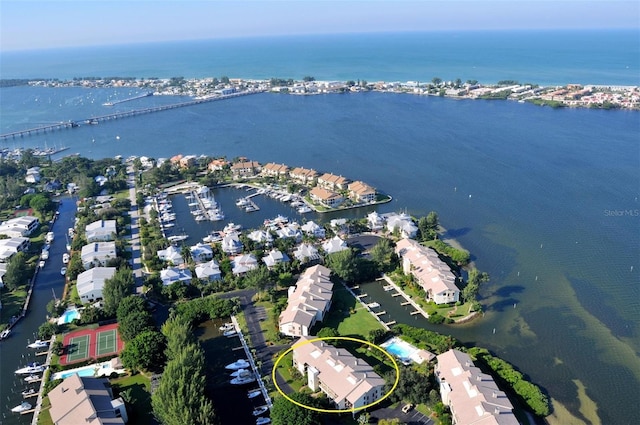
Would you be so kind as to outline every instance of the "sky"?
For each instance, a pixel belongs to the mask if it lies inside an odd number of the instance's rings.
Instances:
[[[624,28],[640,28],[640,2],[621,0],[355,0],[348,1],[328,0],[133,0],[123,1],[83,0],[49,1],[15,0],[0,0],[0,51],[28,50],[78,46],[107,45],[162,41],[309,34],[463,30]]]

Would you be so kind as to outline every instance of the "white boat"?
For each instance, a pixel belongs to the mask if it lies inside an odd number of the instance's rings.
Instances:
[[[249,205],[249,200],[245,198],[240,198],[236,201],[236,205],[239,207],[244,207],[248,205]]]
[[[250,370],[246,369],[238,369],[230,374],[231,377],[237,378],[241,378],[248,377],[252,375],[252,373]]]
[[[223,228],[223,232],[226,233],[230,233],[235,231],[239,231],[242,227],[240,224],[236,224],[232,222],[230,222]]]
[[[227,369],[234,370],[246,368],[250,367],[250,363],[245,359],[241,359],[237,361],[226,366],[224,367]]]
[[[380,304],[376,302],[373,302],[366,305],[371,308],[375,308],[380,307]]]
[[[252,399],[262,394],[262,391],[259,389],[254,389],[256,390],[249,391],[248,394],[248,398]]]
[[[267,424],[271,422],[271,419],[268,417],[261,417],[256,420],[256,425],[263,425]]]
[[[170,228],[175,226],[175,223],[165,223],[167,224],[162,224],[161,226],[166,229],[166,228]]]
[[[297,212],[302,214],[305,213],[311,212],[312,210],[309,206],[305,205],[303,205],[297,209]]]
[[[47,260],[49,257],[49,253],[48,249],[43,249],[43,250],[40,257],[43,260]]]
[[[235,336],[237,333],[237,331],[233,329],[229,329],[231,330],[224,331],[223,334],[224,336],[229,337]]]
[[[177,242],[182,241],[188,239],[189,236],[187,235],[175,235],[173,236],[169,236],[167,239],[171,242]]]
[[[32,408],[32,406],[30,403],[26,402],[22,402],[21,404],[11,409],[12,412],[18,413],[33,409]]]
[[[48,232],[45,237],[45,241],[48,245],[49,244],[54,241],[54,233],[52,232]]]
[[[44,348],[49,346],[49,342],[47,341],[37,339],[36,341],[27,345],[27,348],[34,348],[32,349]]]
[[[62,259],[63,264],[68,264],[70,259],[70,257],[68,253],[64,253]]]
[[[255,377],[251,376],[246,376],[248,377],[240,377],[234,378],[229,382],[233,385],[241,385],[248,384],[256,381]]]
[[[16,374],[25,374],[29,375],[31,374],[42,373],[45,369],[45,367],[36,362],[34,362],[26,366],[15,371]]]
[[[34,388],[30,388],[30,389],[22,391],[22,393],[21,393],[23,397],[26,397],[31,395],[36,394],[36,390]]]
[[[62,267],[60,271],[61,275],[65,276],[63,275],[65,275],[67,271],[67,267]]]
[[[11,331],[12,330],[8,328],[0,332],[0,340],[2,340],[6,338],[10,335]]]
[[[28,383],[35,382],[41,380],[41,377],[37,375],[30,375],[23,379]]]
[[[46,264],[44,260],[40,260],[39,264],[39,268],[44,268]]]
[[[268,410],[268,406],[264,405],[265,406],[261,406],[253,410],[252,414],[255,416],[259,416],[266,412]]]
[[[234,326],[233,323],[226,323],[218,328],[220,329],[218,330],[222,331],[226,331],[232,329],[233,329]]]

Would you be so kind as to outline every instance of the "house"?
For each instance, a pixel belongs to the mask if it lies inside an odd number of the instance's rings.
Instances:
[[[387,226],[387,230],[390,232],[399,231],[400,235],[404,238],[415,238],[417,234],[418,228],[414,223],[412,217],[405,213],[398,214],[394,213],[385,214]]]
[[[104,176],[100,175],[99,175],[94,178],[94,181],[101,187],[108,182],[108,178]]]
[[[195,270],[196,275],[198,279],[206,281],[220,280],[222,277],[221,271],[219,265],[214,259],[208,262],[196,265]]]
[[[266,265],[270,269],[277,265],[277,264],[289,262],[290,260],[288,256],[280,251],[276,249],[272,249],[267,256],[263,257],[262,260]]]
[[[376,190],[372,187],[361,181],[356,181],[348,185],[349,196],[357,202],[364,203],[370,203],[376,201]]]
[[[322,321],[331,304],[333,285],[330,279],[331,270],[321,265],[317,265],[307,269],[299,278],[296,284],[288,289],[288,304],[286,308],[279,316],[279,329],[282,334],[289,336],[305,336],[309,335],[309,331],[317,321]]]
[[[294,250],[293,254],[295,258],[303,264],[308,263],[313,263],[319,261],[321,257],[320,256],[317,249],[312,245],[306,243],[302,243]]]
[[[238,233],[234,232],[226,234],[223,238],[221,243],[223,252],[230,254],[237,254],[243,251],[243,245],[239,238]]]
[[[171,244],[167,249],[157,251],[157,254],[160,260],[169,262],[174,265],[180,265],[184,263],[184,259],[181,254],[181,249]]]
[[[249,239],[257,243],[261,243],[270,244],[273,242],[273,237],[270,232],[263,230],[256,230],[251,232],[247,235],[248,239]]]
[[[300,183],[307,185],[313,184],[315,180],[318,177],[319,173],[312,169],[307,169],[300,167],[296,167],[289,173],[289,177],[293,180]]]
[[[114,424],[127,424],[128,418],[124,402],[121,398],[114,399],[108,379],[104,378],[81,377],[76,374],[72,374],[56,387],[51,390],[48,395],[51,406],[49,411],[53,425],[73,425],[84,424],[91,425]]]
[[[256,161],[241,161],[235,163],[231,165],[231,171],[234,178],[247,177],[255,176],[256,174],[260,172],[261,168],[260,164]]]
[[[106,280],[111,278],[115,275],[116,269],[115,267],[95,267],[81,273],[77,277],[77,283],[76,288],[81,301],[84,303],[93,302],[103,298],[103,290]]]
[[[349,180],[341,176],[337,176],[330,173],[326,173],[318,177],[317,184],[321,187],[333,191],[346,189],[349,182]]]
[[[456,285],[456,277],[447,264],[439,258],[438,254],[431,248],[420,245],[417,241],[410,239],[403,239],[397,242],[395,250],[398,256],[402,258],[402,264],[404,273],[413,275],[426,294],[426,299],[433,301],[437,304],[456,303],[459,299],[460,295],[460,291]]]
[[[228,165],[228,163],[225,159],[221,158],[219,158],[211,161],[208,165],[208,170],[212,172],[224,169],[224,167]]]
[[[268,163],[262,167],[262,171],[261,172],[263,175],[277,178],[286,177],[289,173],[289,167],[283,164]]]
[[[325,237],[326,232],[324,228],[313,221],[309,221],[301,226],[301,230],[306,234],[321,239]]]
[[[186,284],[190,284],[192,279],[192,273],[188,268],[171,267],[161,270],[160,275],[163,286],[168,286],[176,282],[180,282]]]
[[[283,239],[287,238],[291,238],[298,242],[302,241],[302,233],[298,224],[296,223],[289,223],[283,226],[276,230],[276,233],[279,238]]]
[[[349,249],[346,242],[336,235],[332,238],[324,242],[322,245],[323,250],[328,254],[332,254],[333,253],[338,252]]]
[[[345,199],[339,194],[330,190],[320,187],[314,187],[310,192],[310,196],[313,201],[321,204],[325,206],[330,208],[334,208],[340,205]]]
[[[13,237],[8,239],[0,239],[0,262],[6,262],[12,257],[19,252],[22,252],[28,250],[30,246],[30,239],[25,237]]]
[[[373,212],[369,213],[367,217],[367,222],[369,227],[372,231],[376,231],[381,230],[384,228],[384,220],[377,212],[373,211]]]
[[[520,424],[513,413],[513,406],[504,392],[500,390],[491,376],[483,373],[474,365],[469,355],[458,350],[452,349],[437,356],[437,364],[434,370],[437,382],[439,383],[442,402],[450,408],[453,424],[459,425],[478,424],[505,425],[515,425]]]
[[[35,166],[37,167],[32,167],[28,169],[27,169],[26,173],[25,180],[28,183],[33,183],[31,184],[39,183],[41,179],[40,168],[40,167]]]
[[[115,242],[95,242],[83,246],[81,250],[81,260],[84,267],[87,270],[93,267],[106,266],[108,261],[117,257],[116,251]]]
[[[98,220],[87,225],[85,229],[85,234],[87,242],[111,241],[115,240],[117,234],[116,225],[116,220]]]
[[[256,258],[251,254],[243,254],[237,256],[233,258],[232,263],[232,273],[235,275],[241,275],[246,273],[251,270],[258,268],[258,262]]]
[[[193,260],[197,263],[202,263],[211,260],[213,257],[213,250],[211,246],[206,244],[201,243],[197,243],[196,245],[190,247],[191,256]]]
[[[39,218],[32,216],[22,216],[7,220],[0,225],[0,235],[4,235],[10,237],[19,237],[28,236],[39,227]]]
[[[307,384],[313,391],[322,390],[333,401],[337,408],[341,410],[362,408],[375,402],[383,397],[385,382],[367,362],[354,356],[344,348],[337,348],[323,341],[308,342],[313,338],[301,337],[293,347],[293,365],[303,376],[307,375]]]
[[[2,262],[0,262],[0,288],[4,287],[4,282],[3,280],[7,270],[7,264]],[[1,304],[0,302],[0,306],[1,308]]]
[[[180,168],[184,168],[182,169],[193,167],[196,163],[197,157],[194,155],[187,155],[180,158],[179,163]]]

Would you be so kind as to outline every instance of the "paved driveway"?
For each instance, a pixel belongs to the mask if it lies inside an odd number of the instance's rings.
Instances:
[[[388,419],[399,418],[401,422],[405,423],[408,425],[434,425],[434,421],[415,409],[413,409],[406,414],[402,412],[403,403],[394,408],[381,408],[371,413],[371,416],[378,419]]]

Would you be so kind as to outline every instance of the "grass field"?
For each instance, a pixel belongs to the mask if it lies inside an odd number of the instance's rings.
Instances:
[[[366,340],[371,330],[378,329],[383,329],[382,325],[353,297],[349,291],[340,285],[335,285],[332,304],[329,314],[325,317],[324,321],[316,325],[317,329],[313,329],[316,331],[323,327],[336,328],[341,336],[349,336],[359,338]]]

